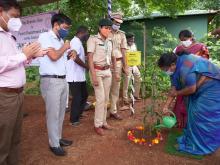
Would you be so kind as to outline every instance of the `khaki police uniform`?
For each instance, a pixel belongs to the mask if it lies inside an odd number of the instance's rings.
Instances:
[[[112,78],[111,70],[110,70],[112,51],[112,41],[109,39],[104,40],[102,39],[100,34],[99,33],[97,34],[99,35],[91,36],[87,42],[87,52],[89,53],[93,53],[93,59],[95,72],[97,77],[98,85],[99,86],[93,86],[95,93],[96,101],[95,108],[95,112],[94,123],[95,127],[102,127],[103,125],[107,125],[106,119],[107,113],[107,106],[109,99],[109,94],[111,86]],[[92,78],[90,73],[91,82]]]
[[[128,72],[129,70],[129,74],[127,75],[125,75],[123,83],[123,95],[124,101],[128,102],[128,90],[130,81],[132,74],[134,77],[134,97],[139,98],[140,89],[141,85],[141,75],[139,70],[137,66],[130,66]],[[137,51],[136,45],[134,44],[130,46],[127,46],[127,51]]]
[[[112,31],[110,38],[112,39],[113,45],[113,55],[115,56],[116,60],[116,66],[115,71],[112,72],[114,78],[115,77],[114,74],[118,74],[120,78],[121,76],[123,65],[123,61],[122,63],[123,57],[121,49],[126,49],[127,47],[127,42],[126,37],[124,32],[120,30],[116,30],[118,31]],[[110,112],[112,114],[116,114],[117,112],[117,103],[119,99],[120,83],[120,81],[117,81],[113,78],[112,81],[112,85],[110,93],[110,101],[111,105]]]

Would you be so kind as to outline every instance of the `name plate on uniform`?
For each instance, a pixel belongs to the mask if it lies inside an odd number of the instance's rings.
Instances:
[[[137,66],[141,65],[141,51],[133,51],[131,52],[127,51],[126,54],[126,58],[128,66]]]

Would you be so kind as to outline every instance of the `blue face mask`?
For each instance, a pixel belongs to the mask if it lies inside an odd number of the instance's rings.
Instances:
[[[58,33],[60,38],[64,39],[64,38],[68,36],[69,32],[70,31],[62,28],[58,31]]]

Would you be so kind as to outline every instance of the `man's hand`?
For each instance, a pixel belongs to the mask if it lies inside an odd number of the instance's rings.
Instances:
[[[47,54],[48,50],[49,49],[40,49],[34,56],[34,58],[41,57],[42,57]]]
[[[125,73],[127,77],[129,74],[129,68],[127,66],[122,68],[124,73]]]
[[[70,51],[68,54],[68,59],[75,60],[77,56],[75,52],[74,51]]]
[[[93,86],[98,86],[99,85],[97,79],[98,78],[94,75],[93,77],[92,75],[92,82]]]
[[[28,60],[34,57],[38,57],[36,56],[40,54],[37,54],[41,51],[41,47],[40,43],[36,42],[33,42],[33,43],[26,45],[22,48],[22,52],[24,53]]]
[[[115,79],[118,83],[120,81],[120,77],[118,73],[115,73],[114,76]]]
[[[63,46],[65,50],[71,49],[70,48],[70,41],[68,40],[66,40]]]

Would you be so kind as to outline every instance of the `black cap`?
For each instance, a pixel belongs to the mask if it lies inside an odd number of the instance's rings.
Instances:
[[[127,32],[126,35],[127,40],[128,39],[134,37],[135,36],[134,33],[130,32]]]
[[[113,23],[112,22],[110,19],[101,19],[99,22],[99,26],[112,26]]]

